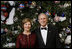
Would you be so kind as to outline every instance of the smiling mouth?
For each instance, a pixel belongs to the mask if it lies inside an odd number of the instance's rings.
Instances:
[[[44,23],[46,22],[41,22]]]
[[[28,29],[29,29],[29,28],[28,27]]]

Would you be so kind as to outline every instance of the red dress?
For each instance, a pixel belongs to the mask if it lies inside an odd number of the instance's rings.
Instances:
[[[32,33],[29,35],[28,36],[22,33],[18,35],[16,43],[16,48],[32,48],[36,47],[36,35],[33,33]]]

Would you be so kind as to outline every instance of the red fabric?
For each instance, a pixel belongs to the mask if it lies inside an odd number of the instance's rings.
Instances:
[[[16,44],[16,48],[34,48],[36,43],[36,35],[33,33],[28,36],[23,34],[19,34],[19,36],[17,38]]]

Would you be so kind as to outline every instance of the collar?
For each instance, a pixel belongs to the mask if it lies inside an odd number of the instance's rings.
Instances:
[[[42,28],[48,28],[47,24],[45,27],[41,26],[39,27]]]

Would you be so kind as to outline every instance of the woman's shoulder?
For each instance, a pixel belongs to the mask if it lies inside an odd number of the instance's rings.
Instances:
[[[21,37],[23,36],[21,32],[17,37],[18,38],[23,38]]]

